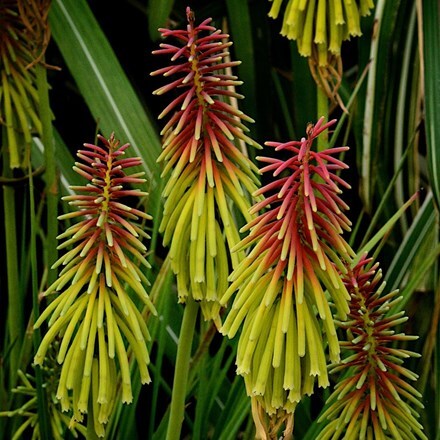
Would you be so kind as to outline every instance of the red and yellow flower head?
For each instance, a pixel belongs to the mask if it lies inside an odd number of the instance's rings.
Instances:
[[[339,359],[339,345],[330,304],[334,303],[340,318],[344,319],[349,310],[348,303],[350,297],[339,274],[355,254],[341,236],[342,232],[350,229],[350,222],[342,211],[348,208],[339,196],[342,188],[349,185],[338,176],[338,171],[348,167],[334,156],[348,147],[334,148],[319,152],[314,150],[314,141],[318,135],[331,126],[335,121],[325,124],[322,119],[307,128],[307,136],[298,141],[283,143],[269,142],[265,143],[288,156],[284,159],[262,157],[257,159],[268,164],[261,169],[262,173],[272,172],[273,181],[257,191],[255,195],[265,195],[264,200],[254,205],[251,212],[256,214],[265,210],[241,230],[250,232],[233,250],[249,249],[248,254],[230,276],[231,285],[220,301],[225,305],[235,293],[235,297],[221,331],[232,338],[243,324],[237,355],[237,372],[244,376],[248,392],[268,414],[275,414],[280,411],[291,413],[302,396],[313,392],[315,377],[322,388],[328,386],[326,350],[328,344],[330,359],[334,362]]]
[[[127,353],[127,342],[132,350],[138,365],[142,383],[151,382],[147,366],[150,362],[146,343],[150,338],[146,323],[135,303],[135,296],[145,304],[151,313],[157,314],[144,287],[149,284],[144,272],[150,267],[144,256],[147,250],[141,239],[148,237],[138,220],[149,221],[151,217],[142,211],[126,204],[125,199],[133,197],[143,197],[148,194],[138,189],[127,189],[126,185],[143,183],[142,173],[125,174],[128,168],[141,165],[141,158],[124,156],[129,144],[120,146],[113,134],[108,140],[99,135],[102,146],[87,144],[77,154],[81,161],[75,164],[74,170],[90,182],[86,185],[69,187],[73,191],[80,193],[63,197],[77,210],[60,216],[60,220],[81,220],[73,224],[57,238],[65,240],[58,249],[71,248],[52,267],[63,266],[56,281],[45,291],[45,296],[56,293],[57,297],[48,305],[35,324],[36,329],[48,318],[48,329],[35,356],[35,364],[43,364],[49,346],[57,338],[61,338],[57,360],[62,365],[57,392],[63,411],[73,409],[73,421],[82,421],[84,413],[89,412],[89,402],[92,402],[95,431],[100,436],[104,436],[104,428],[112,411],[119,387],[117,376],[119,370],[122,381],[122,401],[129,404],[132,400],[130,371]]]
[[[188,26],[185,30],[160,29],[162,36],[175,39],[175,44],[161,43],[161,48],[152,53],[171,56],[171,65],[155,71],[151,75],[175,76],[174,80],[153,92],[158,95],[173,91],[178,95],[165,109],[158,118],[172,114],[162,131],[163,139],[163,151],[157,161],[165,163],[162,175],[166,180],[163,196],[165,200],[163,218],[160,229],[164,234],[164,245],[170,245],[172,267],[177,276],[179,300],[184,301],[188,295],[200,301],[205,317],[217,320],[219,307],[217,301],[227,288],[227,279],[230,269],[229,258],[235,268],[243,256],[243,251],[231,255],[229,250],[239,242],[239,235],[235,220],[237,212],[249,221],[250,196],[256,189],[258,170],[236,145],[240,141],[255,147],[259,145],[245,134],[248,130],[244,123],[253,121],[230,103],[230,98],[243,98],[234,89],[242,83],[227,71],[240,63],[229,60],[229,47],[228,36],[210,24],[211,19],[207,19],[196,25],[192,11],[187,7]]]
[[[389,438],[426,439],[416,408],[422,408],[421,395],[409,382],[418,379],[417,375],[402,365],[404,360],[413,357],[420,357],[417,353],[394,346],[396,342],[400,343],[418,338],[395,331],[396,327],[407,321],[404,311],[393,314],[387,313],[401,300],[397,290],[384,295],[385,282],[380,283],[383,274],[378,268],[378,263],[372,265],[372,259],[365,256],[343,276],[343,280],[351,296],[350,309],[347,321],[340,323],[340,327],[346,330],[347,340],[340,342],[344,352],[342,363],[332,366],[331,373],[349,372],[336,385],[334,390],[327,402],[329,406],[319,419],[330,421],[318,435],[319,440],[347,438],[365,439],[374,438]]]

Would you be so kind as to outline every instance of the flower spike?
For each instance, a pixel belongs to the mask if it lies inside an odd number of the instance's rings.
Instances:
[[[285,9],[281,34],[297,42],[299,52],[302,56],[310,57],[316,54],[321,66],[327,65],[327,54],[339,56],[342,42],[352,37],[361,35],[360,17],[369,15],[374,5],[373,0],[360,0],[355,1],[337,0],[328,2],[327,0],[305,0],[299,1],[289,0]],[[277,18],[280,12],[283,0],[272,0],[272,6],[268,15],[273,18]]]
[[[342,42],[354,36],[362,35],[359,17],[369,15],[374,5],[373,0],[288,0],[284,13],[281,35],[297,42],[298,51],[300,55],[308,58],[311,73],[319,88],[323,90],[326,96],[333,101],[335,101],[344,109],[344,105],[338,93],[342,81],[343,71],[342,61],[340,56]],[[284,0],[271,0],[272,6],[268,15],[276,20],[280,12]]]
[[[304,394],[312,394],[315,376],[320,386],[328,386],[324,333],[328,343],[330,359],[334,362],[339,358],[339,345],[328,296],[336,306],[339,317],[344,319],[349,310],[348,305],[349,295],[338,273],[338,268],[344,270],[346,260],[350,262],[354,254],[350,247],[341,236],[342,231],[350,229],[350,222],[342,212],[349,207],[339,198],[340,187],[349,187],[335,172],[348,167],[334,155],[348,149],[344,147],[317,152],[313,148],[314,141],[319,134],[333,125],[335,120],[325,124],[321,118],[316,125],[309,125],[306,138],[286,143],[267,142],[266,145],[289,154],[286,160],[265,157],[257,158],[268,165],[260,169],[262,173],[272,172],[273,181],[257,191],[256,195],[265,195],[264,200],[254,205],[251,212],[256,214],[267,209],[243,228],[249,234],[233,249],[238,250],[249,249],[249,253],[230,276],[231,284],[220,302],[225,305],[236,292],[232,306],[221,330],[223,334],[233,337],[243,323],[237,354],[237,372],[244,376],[248,394],[268,413],[277,417],[285,412],[292,414],[297,403]]]
[[[41,64],[47,67],[55,68],[44,63],[44,54],[50,40],[50,30],[48,22],[48,14],[50,7],[50,0],[1,0],[0,5],[0,124],[4,127],[6,135],[6,146],[9,155],[8,164],[11,169],[16,168],[26,169],[29,162],[32,140],[33,135],[42,133],[42,123],[40,117],[36,65]]]
[[[120,146],[113,134],[108,140],[99,135],[102,146],[87,144],[77,154],[81,161],[75,163],[74,170],[89,181],[87,185],[69,187],[78,194],[62,197],[78,210],[59,216],[60,220],[83,218],[57,237],[63,240],[58,249],[71,248],[54,264],[53,268],[63,266],[58,278],[44,294],[58,293],[57,297],[50,303],[35,324],[36,329],[48,318],[49,328],[41,343],[34,360],[36,364],[42,364],[51,343],[58,337],[61,341],[57,357],[58,362],[62,365],[57,392],[63,411],[73,409],[73,421],[82,422],[83,414],[88,412],[90,399],[93,405],[94,424],[97,435],[104,436],[104,427],[108,420],[117,396],[118,381],[117,376],[119,370],[122,380],[122,401],[129,404],[132,400],[130,372],[125,338],[132,350],[138,365],[142,383],[151,382],[148,371],[149,357],[146,342],[150,337],[145,323],[132,297],[136,296],[145,304],[151,313],[157,314],[144,287],[149,283],[143,272],[150,267],[145,257],[146,248],[140,239],[149,237],[137,221],[151,220],[150,216],[140,210],[125,204],[126,197],[143,197],[148,194],[137,189],[127,189],[124,185],[144,183],[143,173],[126,174],[126,168],[142,165],[141,159],[136,157],[123,157],[129,144]]]
[[[164,233],[164,245],[170,245],[170,255],[173,270],[177,276],[179,301],[184,302],[188,294],[200,302],[206,319],[211,318],[218,322],[218,298],[227,289],[227,278],[230,271],[228,262],[229,250],[239,242],[239,235],[235,222],[235,214],[231,206],[231,201],[246,220],[253,218],[248,211],[250,207],[249,194],[256,190],[258,169],[237,147],[234,142],[239,141],[258,148],[258,144],[245,134],[248,130],[244,123],[254,121],[227,101],[231,98],[243,98],[234,89],[242,82],[224,70],[237,66],[239,62],[229,61],[229,47],[228,36],[210,24],[212,19],[206,19],[196,26],[193,12],[187,7],[187,30],[160,29],[162,37],[174,37],[176,44],[162,43],[154,53],[171,56],[172,64],[150,74],[176,78],[153,93],[159,95],[177,90],[181,92],[162,112],[159,118],[171,115],[163,130],[163,151],[157,161],[165,163],[162,175],[167,181],[163,193],[165,204],[160,231]],[[231,257],[233,267],[237,266],[244,253],[240,251]]]
[[[344,283],[351,295],[350,310],[347,320],[339,324],[347,333],[347,341],[341,342],[341,346],[346,354],[341,363],[332,367],[331,372],[351,371],[347,377],[338,382],[333,393],[326,402],[330,404],[318,421],[331,420],[318,436],[318,440],[355,438],[361,440],[370,438],[419,439],[428,440],[418,419],[417,408],[423,408],[420,398],[421,394],[407,382],[416,380],[418,376],[402,365],[405,358],[420,356],[416,353],[393,346],[394,342],[410,341],[418,338],[395,332],[394,328],[407,320],[403,311],[390,316],[387,311],[402,298],[397,296],[397,290],[385,295],[381,295],[386,283],[379,284],[382,276],[377,263],[370,267],[372,260],[364,255],[354,269],[348,271],[343,277]]]

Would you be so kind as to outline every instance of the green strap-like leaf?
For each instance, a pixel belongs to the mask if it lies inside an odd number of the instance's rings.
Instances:
[[[256,99],[254,87],[256,83],[256,75],[254,61],[254,53],[252,37],[252,25],[248,3],[243,1],[227,0],[226,5],[228,10],[228,14],[230,27],[231,39],[234,43],[234,51],[236,59],[243,63],[238,67],[238,75],[240,80],[245,81],[240,91],[246,98],[245,102],[239,104],[241,108],[252,117],[256,117]]]
[[[84,179],[80,176],[72,169],[75,159],[71,152],[68,149],[56,129],[54,129],[53,135],[54,139],[56,164],[59,171],[60,189],[62,195],[68,194],[73,192],[69,189],[69,185],[79,185],[84,184]],[[34,167],[36,167],[44,165],[44,146],[40,138],[35,137],[33,140],[32,160]]]
[[[174,0],[149,0],[148,5],[148,23],[150,38],[154,41],[158,40],[161,34],[158,32],[158,28],[166,26],[168,18],[173,8]]]
[[[429,192],[426,198],[406,234],[393,259],[387,272],[386,279],[389,291],[399,288],[405,276],[414,263],[416,255],[427,239],[432,239],[431,234],[432,230],[436,227],[436,219],[433,201],[433,197],[432,192]]]
[[[440,93],[440,6],[438,0],[422,0],[423,16],[424,79],[425,89],[426,131],[430,179],[435,201],[438,210],[440,206]]]
[[[104,135],[108,136],[114,131],[118,139],[131,144],[133,154],[141,157],[145,165],[145,169],[151,188],[155,187],[157,183],[158,169],[156,159],[160,152],[160,143],[155,126],[147,115],[106,38],[85,0],[54,0],[50,13],[50,22],[54,38],[70,71],[74,78],[92,114],[97,121]],[[156,206],[160,196],[151,191],[150,200],[152,205]],[[144,56],[140,52],[139,57]]]
[[[397,211],[382,227],[361,249],[357,251],[357,255],[352,264],[353,268],[360,260],[362,256],[366,253],[370,253],[373,248],[386,236],[392,228],[396,222],[403,214],[408,207],[413,203],[417,196],[415,193],[405,204],[400,207]]]

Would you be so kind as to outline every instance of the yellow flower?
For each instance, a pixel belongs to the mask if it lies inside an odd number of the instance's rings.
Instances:
[[[370,10],[374,7],[373,0],[288,0],[284,13],[281,34],[290,39],[297,41],[299,53],[303,56],[316,58],[320,66],[328,65],[328,54],[339,56],[342,42],[353,36],[361,36],[360,17],[370,14]],[[273,4],[268,15],[273,18],[277,18],[284,0],[271,0]]]

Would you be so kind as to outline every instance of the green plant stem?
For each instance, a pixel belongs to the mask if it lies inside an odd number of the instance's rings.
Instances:
[[[29,193],[30,215],[30,257],[32,290],[33,310],[32,308],[34,322],[38,319],[39,315],[38,280],[37,255],[36,238],[37,232],[35,206],[33,178],[31,165],[29,162]],[[35,370],[37,401],[37,407],[39,424],[40,438],[44,440],[50,440],[52,437],[50,427],[47,395],[42,374],[42,370],[40,366],[36,364]],[[35,352],[40,344],[41,340],[40,330],[36,328],[33,332],[33,341]]]
[[[94,418],[95,416],[93,412],[93,407],[92,398],[89,398],[87,416],[87,440],[100,440],[100,439],[96,433],[94,425]]]
[[[153,438],[154,430],[154,422],[155,422],[159,398],[159,388],[161,385],[159,380],[156,380],[156,374],[153,381],[152,402],[151,411],[150,415],[149,432],[148,438]],[[157,353],[155,365],[159,373],[162,367],[165,352],[166,326],[162,324],[159,328],[159,334],[156,340],[158,341],[157,348]],[[168,317],[170,312],[171,304],[173,300],[170,295],[161,295],[161,300],[163,297],[163,303],[164,305],[162,309],[163,317]],[[169,270],[165,275],[164,285],[162,290],[164,293],[170,291],[172,282],[171,272]],[[160,373],[157,376],[158,379],[160,377]]]
[[[323,89],[318,85],[316,89],[317,91],[317,119],[323,117],[325,118],[324,122],[328,122],[329,118],[329,107],[328,98]],[[328,148],[328,131],[326,130],[318,137],[317,144],[318,151],[322,151]]]
[[[49,268],[57,259],[58,252],[57,249],[57,239],[56,239],[58,228],[57,212],[58,196],[58,189],[56,171],[55,153],[52,126],[52,115],[49,102],[49,91],[46,68],[41,64],[36,65],[36,75],[39,103],[39,114],[42,125],[42,134],[41,138],[44,146],[45,164],[45,176],[47,209],[47,237],[46,241],[47,263]],[[51,284],[56,279],[56,272],[49,270],[48,277],[48,283]]]
[[[10,348],[9,357],[9,371],[10,369],[9,384],[10,388],[15,387],[19,363],[21,347],[24,334],[23,301],[19,281],[18,267],[17,232],[16,227],[17,223],[16,214],[15,191],[13,186],[3,185],[4,224],[5,228],[6,260],[8,299],[8,307],[7,322],[9,337]],[[11,176],[11,171],[9,168],[9,158],[3,160],[4,167],[3,174],[6,178]]]
[[[173,383],[170,414],[166,438],[168,440],[179,440],[184,416],[184,410],[187,387],[189,369],[192,345],[198,309],[198,305],[191,296],[188,296],[184,312],[179,339]]]

